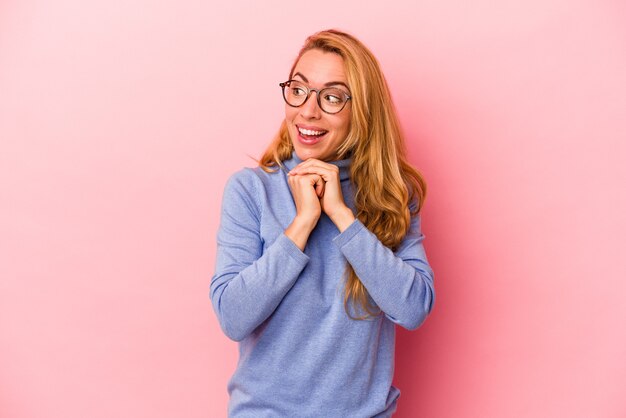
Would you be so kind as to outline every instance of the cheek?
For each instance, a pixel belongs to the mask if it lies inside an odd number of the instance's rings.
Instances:
[[[285,105],[285,116],[286,120],[291,121],[293,121],[294,120],[296,115],[297,115],[297,109],[287,105]]]
[[[341,131],[346,133],[349,132],[350,128],[350,118],[348,117],[349,118],[344,118],[339,121],[338,122],[338,127]]]

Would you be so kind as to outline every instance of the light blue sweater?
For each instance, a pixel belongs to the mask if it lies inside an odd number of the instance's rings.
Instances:
[[[217,236],[217,252],[215,272],[210,285],[210,298],[221,327],[228,337],[239,342],[239,363],[227,386],[230,395],[228,417],[390,417],[395,410],[400,391],[392,385],[394,366],[395,323],[412,331],[420,326],[434,305],[433,272],[428,263],[423,246],[419,214],[413,218],[410,231],[395,253],[386,247],[357,219],[342,234],[323,212],[303,252],[283,233],[297,213],[284,170],[269,174],[257,167],[241,169],[228,179],[223,195],[221,221]],[[344,310],[343,295],[346,262],[351,264],[373,300],[384,313],[373,320],[358,321],[349,318]],[[350,159],[331,162],[339,167],[342,191],[346,203],[354,212],[353,187],[349,178]],[[284,164],[289,170],[302,161],[294,154]],[[353,316],[364,313],[351,311]]]

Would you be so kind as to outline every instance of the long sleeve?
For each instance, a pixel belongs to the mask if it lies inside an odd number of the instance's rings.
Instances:
[[[234,341],[241,341],[272,314],[285,295],[291,288],[310,259],[283,232],[263,250],[264,243],[260,235],[261,207],[256,200],[255,181],[259,181],[251,170],[245,169],[232,175],[225,186],[222,204],[220,225],[217,236],[217,251],[215,273],[211,280],[210,289],[210,297],[221,327],[225,334]]]
[[[357,219],[347,228],[333,239],[335,243],[351,265],[374,301],[391,321],[410,330],[418,328],[432,309],[435,300],[433,271],[428,263],[422,242],[425,236],[421,233],[421,219],[419,214],[414,216],[408,233],[395,253],[387,247]]]
[[[244,169],[234,174],[225,185],[217,244],[215,273],[211,281],[210,297],[221,328],[228,337],[238,342],[239,360],[227,388],[230,396],[228,416],[239,417],[282,416],[322,416],[387,417],[395,411],[400,390],[393,386],[395,340],[397,324],[411,328],[418,327],[431,308],[433,301],[432,274],[422,247],[419,218],[413,219],[409,233],[394,252],[390,251],[357,220],[341,233],[329,216],[321,215],[302,252],[283,232],[297,214],[287,172],[301,162],[294,149],[291,158],[283,161],[285,170],[266,171],[259,167]],[[365,321],[351,319],[344,308],[346,263],[352,264],[375,301],[386,315]],[[329,162],[337,165],[345,203],[354,210],[354,188],[349,180],[351,159]]]

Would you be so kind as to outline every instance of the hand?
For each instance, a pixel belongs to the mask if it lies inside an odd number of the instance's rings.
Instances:
[[[322,179],[323,185],[321,192],[316,188],[322,210],[323,210],[341,231],[342,231],[353,222],[355,218],[351,210],[345,203],[341,189],[339,174],[339,168],[332,164],[327,163],[317,159],[310,158],[294,167],[289,173],[289,178],[311,175],[317,175]]]
[[[311,232],[315,227],[321,214],[321,205],[318,197],[324,193],[324,183],[320,176],[315,174],[299,176],[288,176],[288,182],[296,207],[296,215],[291,223],[285,231],[285,235],[289,238],[299,247],[303,252]]]
[[[319,197],[324,194],[324,183],[320,175],[313,174],[298,176],[288,176],[288,181],[296,207],[296,217],[304,221],[313,228],[317,222],[321,214],[321,206]]]

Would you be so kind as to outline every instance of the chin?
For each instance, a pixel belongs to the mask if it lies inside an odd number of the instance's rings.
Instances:
[[[295,138],[293,132],[290,132],[290,138],[292,146],[295,151],[297,156],[303,161],[304,161],[310,158],[319,159],[317,160],[325,161],[331,158],[326,147],[328,141],[333,138],[325,138],[321,141],[313,146],[307,146],[306,144],[302,144],[297,137],[297,132]]]
[[[299,158],[303,161],[308,160],[306,159],[312,158],[319,159],[318,155],[315,151],[311,150],[303,149],[298,147],[294,147],[296,153]]]

